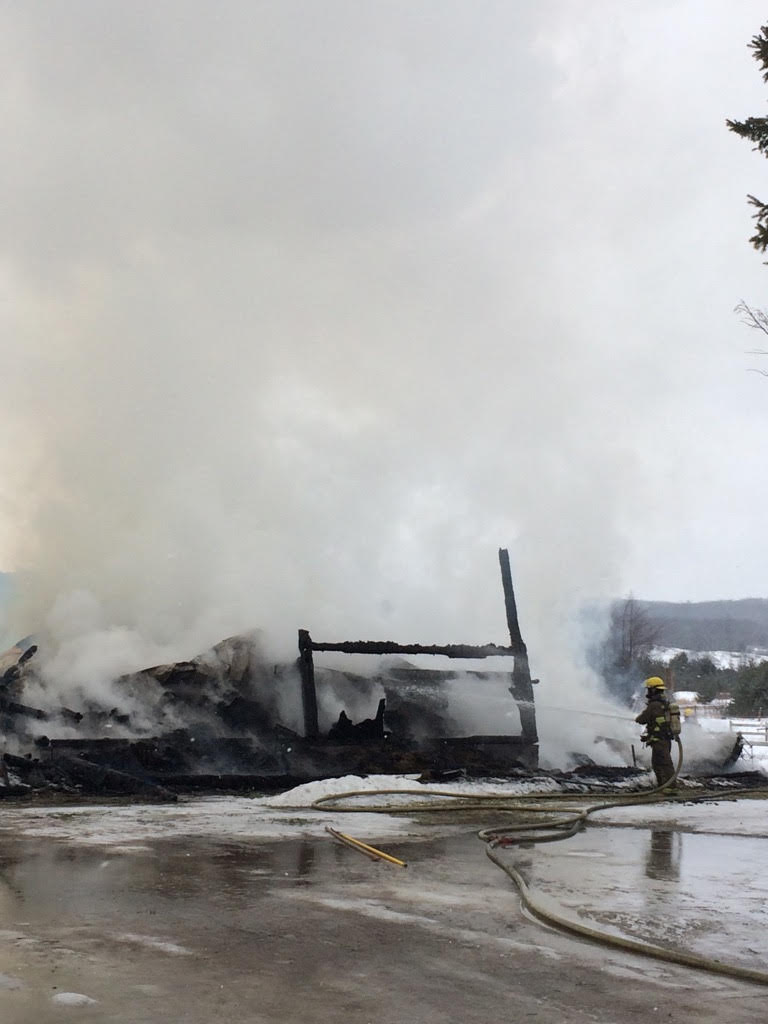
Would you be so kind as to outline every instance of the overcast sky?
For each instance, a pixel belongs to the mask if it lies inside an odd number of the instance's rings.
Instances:
[[[768,198],[768,164],[725,128],[724,119],[765,114],[768,91],[746,45],[765,19],[765,4],[746,0],[516,0],[130,1],[6,2],[0,2],[3,158],[0,162],[0,324],[3,352],[0,471],[0,567],[28,572],[26,616],[31,629],[46,617],[64,632],[122,625],[158,642],[211,639],[259,623],[290,636],[302,625],[329,639],[355,635],[430,642],[505,639],[496,549],[509,546],[526,635],[544,637],[550,617],[585,598],[626,594],[674,600],[768,596],[768,380],[748,370],[762,361],[745,353],[760,343],[732,312],[739,299],[768,308],[768,269],[749,245],[748,192]]]

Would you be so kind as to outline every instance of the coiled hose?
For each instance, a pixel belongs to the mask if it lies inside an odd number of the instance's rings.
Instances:
[[[533,916],[547,924],[595,942],[624,951],[737,979],[768,985],[768,973],[628,938],[620,937],[561,915],[550,907],[531,890],[518,870],[499,856],[497,848],[521,844],[529,845],[566,839],[582,829],[590,816],[602,810],[655,802],[675,783],[682,767],[683,747],[677,736],[678,757],[674,775],[661,786],[628,795],[618,794],[601,802],[578,808],[561,805],[584,799],[584,794],[522,794],[509,799],[494,794],[461,794],[441,790],[407,789],[357,790],[321,797],[312,804],[315,809],[326,811],[405,814],[487,810],[529,819],[483,829],[476,834],[484,842],[488,858],[515,883],[524,906]],[[686,802],[701,802],[715,798],[729,800],[758,795],[754,790],[732,790],[725,796],[721,793],[681,798]],[[383,796],[420,798],[409,802],[373,803],[348,805],[348,800]],[[768,794],[760,790],[763,799]]]

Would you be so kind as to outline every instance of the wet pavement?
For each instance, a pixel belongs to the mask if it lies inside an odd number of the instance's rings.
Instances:
[[[594,824],[567,841],[517,855],[515,862],[532,888],[551,896],[566,915],[625,936],[757,970],[768,970],[768,880],[758,866],[768,863],[768,840],[759,837],[685,834],[670,828],[605,828]]]
[[[52,1021],[105,1022],[311,1022],[484,1022],[497,1018],[539,1022],[623,1022],[640,1016],[682,1022],[750,1022],[763,1019],[768,989],[607,950],[545,928],[523,915],[511,882],[487,859],[471,825],[384,817],[267,811],[249,800],[201,800],[174,807],[4,808],[0,824],[0,1020],[5,1024],[47,1024]],[[768,960],[766,839],[758,836],[678,832],[662,814],[652,827],[631,827],[628,821],[593,827],[567,841],[509,853],[533,887],[552,897],[569,914],[625,934],[762,969]],[[326,837],[324,824],[339,826],[408,861],[408,869],[370,861]]]

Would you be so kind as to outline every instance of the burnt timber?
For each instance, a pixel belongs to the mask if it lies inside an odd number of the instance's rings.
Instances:
[[[0,670],[0,752],[5,752],[5,788],[0,770],[0,797],[47,788],[74,794],[134,795],[146,799],[172,799],[176,793],[210,791],[259,791],[284,788],[315,779],[347,774],[419,772],[436,777],[451,773],[502,774],[538,766],[538,741],[527,651],[520,632],[507,550],[498,551],[510,644],[399,644],[392,641],[317,642],[301,628],[297,663],[267,664],[257,634],[229,638],[194,659],[146,669],[114,681],[115,691],[126,693],[120,708],[87,700],[68,709],[53,698],[40,709],[23,702],[24,688],[39,695],[42,679],[31,660],[37,649],[28,637],[8,653],[15,664]],[[445,691],[457,682],[470,698],[474,684],[484,682],[509,692],[520,716],[520,734],[461,736],[446,710]],[[370,655],[373,671],[363,676],[315,663],[315,655]],[[286,728],[280,721],[281,695],[290,695],[298,685],[303,731]],[[424,655],[447,658],[461,666],[456,669],[425,669],[402,659]],[[483,669],[459,663],[492,658],[511,659],[508,670]],[[353,721],[367,710],[371,717]]]
[[[538,762],[538,737],[536,727],[533,688],[526,646],[521,635],[511,574],[508,551],[500,548],[499,557],[510,646],[491,644],[479,645],[457,644],[445,645],[399,644],[392,641],[357,641],[321,642],[313,640],[307,629],[298,630],[299,665],[303,706],[305,739],[316,742],[320,736],[313,652],[373,655],[412,655],[444,656],[453,659],[484,659],[490,657],[505,657],[514,659],[511,673],[493,673],[509,679],[509,690],[518,707],[521,723],[521,735],[515,736],[483,737],[444,739],[443,745],[455,748],[462,746],[488,746],[514,749],[516,756],[509,754],[509,761],[535,767]],[[470,672],[463,673],[468,680],[481,674],[485,679],[491,673]],[[397,678],[390,673],[385,683],[391,687]],[[445,678],[447,673],[433,673],[429,675]],[[412,670],[412,676],[420,671]]]

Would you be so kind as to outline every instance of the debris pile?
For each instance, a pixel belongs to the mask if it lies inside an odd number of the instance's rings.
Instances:
[[[298,660],[276,665],[267,661],[258,633],[230,637],[192,660],[151,667],[109,682],[107,702],[82,694],[75,707],[58,706],[48,698],[56,689],[38,668],[37,646],[29,636],[0,659],[0,742],[4,751],[4,773],[0,778],[2,795],[46,788],[71,793],[126,794],[168,799],[178,792],[277,789],[333,775],[411,772],[437,775],[456,771],[495,776],[538,765],[538,754],[532,684],[525,645],[519,631],[507,552],[499,552],[511,645],[448,645],[440,647],[364,641],[314,642],[306,629],[299,630]],[[493,677],[519,708],[521,735],[460,736],[448,711],[443,687],[460,675],[464,686]],[[406,659],[425,654],[472,661],[497,656],[511,659],[509,672],[426,670]],[[370,655],[376,659],[369,677],[313,663],[317,652]],[[303,714],[303,732],[285,726],[283,708],[300,703]],[[349,708],[370,708],[367,715],[356,722]]]
[[[372,691],[384,689],[370,717],[355,721],[344,707],[328,727],[309,737],[280,723],[280,696],[302,692],[299,664],[268,665],[261,656],[257,635],[231,637],[193,660],[152,667],[114,681],[108,693],[121,695],[119,706],[98,706],[91,697],[74,708],[59,706],[36,707],[24,701],[25,688],[41,693],[45,683],[34,667],[35,646],[21,646],[8,653],[17,659],[0,677],[0,732],[3,736],[5,775],[0,777],[0,795],[8,796],[37,790],[168,799],[181,792],[279,789],[334,775],[388,772],[498,774],[535,763],[535,747],[518,737],[458,737],[446,735],[452,725],[445,700],[440,698],[440,681],[451,680],[451,672],[427,672],[420,685],[418,669],[394,668],[390,677],[384,667],[372,678],[320,667],[313,680],[317,690],[358,707],[373,702]],[[402,696],[398,689],[407,680]]]
[[[508,646],[454,644],[435,646],[378,641],[316,642],[305,628],[298,630],[298,658],[278,665],[268,660],[258,632],[228,638],[191,660],[155,666],[105,682],[98,689],[68,688],[67,707],[54,697],[60,690],[33,637],[27,637],[0,658],[0,797],[55,791],[75,795],[109,795],[168,800],[180,793],[280,790],[331,776],[414,773],[426,781],[470,777],[540,778],[533,681],[519,626],[507,552],[501,549],[499,556],[510,641]],[[465,736],[461,716],[453,714],[447,693],[457,686],[473,707],[482,688],[490,686],[510,710],[521,731]],[[584,767],[569,775],[568,785],[597,787],[617,781],[610,772],[574,755]],[[370,669],[367,675],[345,670],[348,655],[362,656]],[[508,668],[483,669],[487,658],[507,659]],[[438,657],[461,668],[426,668]],[[728,752],[735,761],[741,749]],[[509,722],[509,711],[498,720]]]

